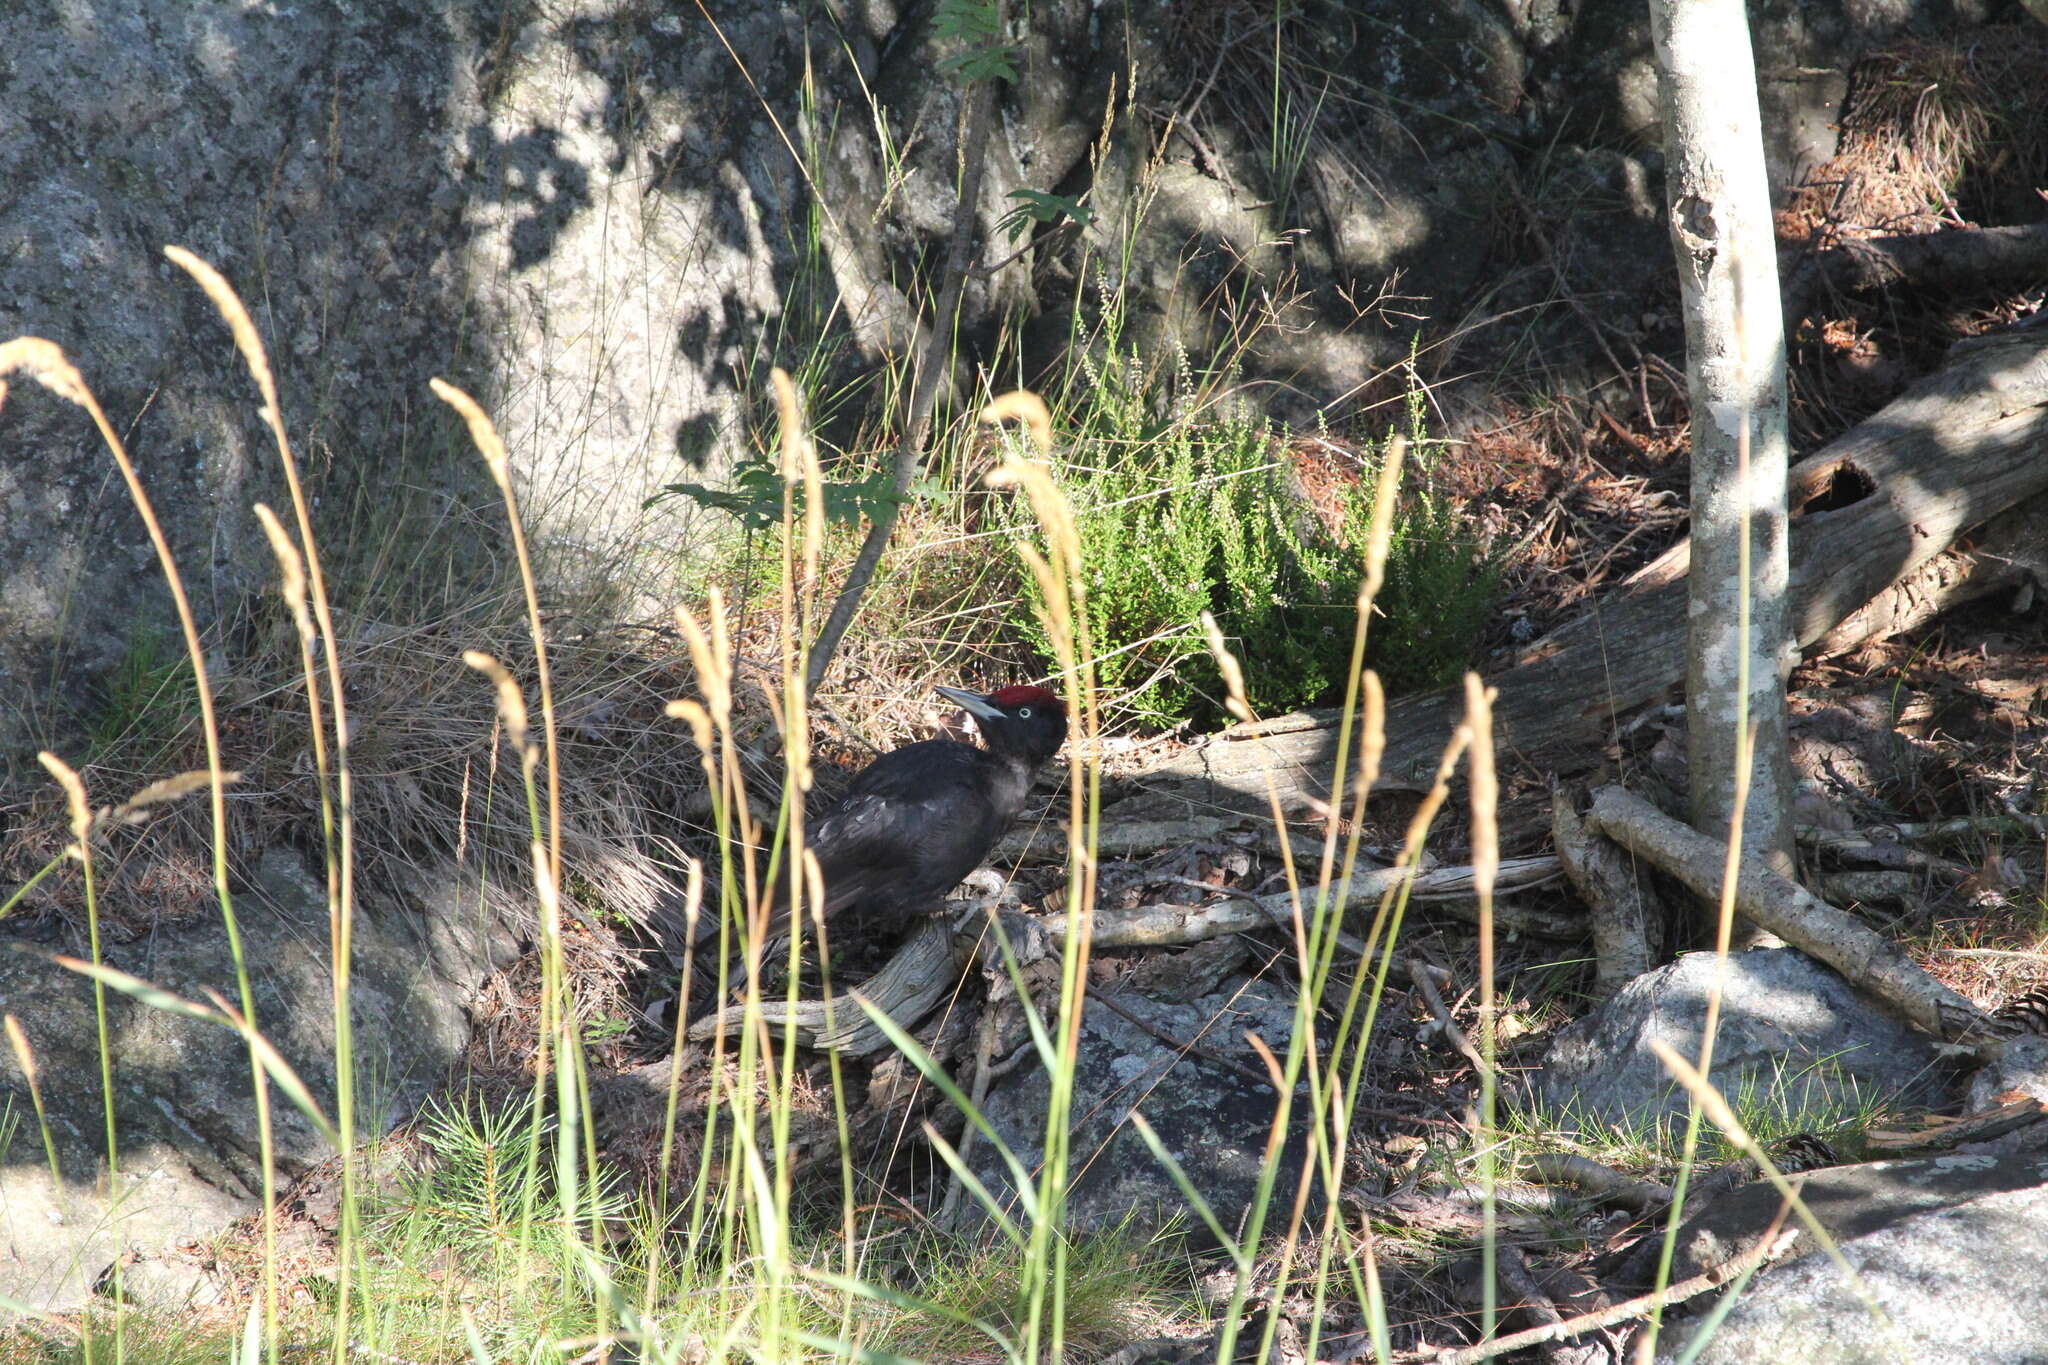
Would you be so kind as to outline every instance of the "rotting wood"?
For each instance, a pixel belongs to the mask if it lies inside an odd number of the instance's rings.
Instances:
[[[1878,831],[1852,830],[1846,831],[1814,830],[1810,827],[1800,827],[1799,844],[1817,854],[1825,854],[1836,860],[1887,870],[1927,872],[1952,883],[1970,875],[1970,868],[1913,845],[1882,837]]]
[[[1910,1025],[1942,1041],[1965,1044],[1987,1058],[2002,1052],[2003,1044],[1992,1035],[1990,1020],[1969,1001],[1942,985],[1911,960],[1901,948],[1752,858],[1742,859],[1734,897],[1737,912],[1835,970],[1861,990],[1886,1004]],[[1695,894],[1711,901],[1720,895],[1726,857],[1724,845],[1687,827],[1621,787],[1608,785],[1595,793],[1589,824],[1684,884]]]
[[[1966,816],[1934,821],[1889,823],[1863,826],[1846,834],[1803,825],[1798,832],[1799,843],[1824,851],[1835,839],[1922,843],[1987,836],[2048,837],[2048,821],[2033,815],[2009,813],[1997,815]]]
[[[1996,1108],[1952,1120],[1943,1119],[1917,1131],[1873,1130],[1865,1135],[1873,1155],[1888,1158],[1931,1155],[1953,1150],[1967,1143],[1985,1141],[2040,1122],[2048,1113],[2041,1101],[2032,1097],[2021,1097]]]
[[[1553,793],[1553,844],[1567,877],[1589,909],[1589,927],[1594,946],[1596,972],[1595,993],[1604,1000],[1654,965],[1650,936],[1652,926],[1662,927],[1662,913],[1640,868],[1613,843],[1590,832],[1577,810],[1575,792],[1561,787]]]
[[[1853,612],[1956,542],[1965,533],[2048,486],[2048,332],[2034,330],[1967,339],[1951,349],[1947,367],[1919,381],[1879,413],[1792,468],[1792,546],[1791,629],[1801,647],[1814,645]],[[1501,749],[1547,771],[1569,775],[1594,766],[1598,742],[1621,715],[1676,688],[1683,680],[1687,546],[1681,543],[1588,613],[1538,641],[1494,681],[1500,692],[1494,711]],[[1284,809],[1299,809],[1326,798],[1337,734],[1334,715],[1312,712],[1310,729],[1272,722],[1254,738],[1226,730],[1147,773],[1139,782],[1157,797],[1178,796],[1192,812],[1264,812],[1269,783],[1277,785]],[[1463,715],[1462,694],[1447,690],[1399,700],[1389,708],[1380,789],[1426,790],[1444,744]]]
[[[1812,890],[1829,904],[1871,906],[1908,904],[1925,894],[1927,878],[1909,872],[1893,870],[1851,870],[1822,873],[1812,879]]]
[[[1098,859],[1145,856],[1212,838],[1245,823],[1245,817],[1225,814],[1174,820],[1120,820],[1108,815],[1101,823],[1093,849]],[[1049,820],[1041,824],[1016,828],[1007,833],[989,854],[989,861],[996,864],[1065,861],[1069,855],[1065,821]]]
[[[2021,601],[2048,583],[2048,494],[2036,494],[1995,516],[1954,545],[1927,560],[1848,615],[1808,651],[1817,658],[1847,653],[1869,643],[1923,628],[1943,612],[2005,591]]]

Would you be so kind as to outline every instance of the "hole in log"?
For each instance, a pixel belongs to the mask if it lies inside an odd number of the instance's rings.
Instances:
[[[1845,461],[1824,472],[1822,484],[1798,506],[1797,515],[1804,515],[1845,509],[1871,496],[1877,491],[1875,482],[1867,473],[1851,462]]]

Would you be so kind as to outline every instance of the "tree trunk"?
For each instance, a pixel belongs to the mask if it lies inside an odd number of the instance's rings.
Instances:
[[[1769,195],[1748,30],[1742,0],[1651,0],[1651,15],[1661,86],[1671,233],[1678,262],[1687,338],[1692,447],[1692,570],[1688,578],[1687,709],[1693,826],[1715,840],[1729,837],[1747,729],[1755,736],[1741,840],[1745,849],[1785,876],[1793,871],[1784,684],[1795,658],[1787,626],[1788,551],[1784,346]]]

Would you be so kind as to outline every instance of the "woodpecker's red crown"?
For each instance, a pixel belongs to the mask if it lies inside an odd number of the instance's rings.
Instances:
[[[1012,685],[988,695],[987,700],[994,705],[1010,712],[1023,705],[1063,707],[1061,700],[1057,695],[1044,688],[1030,685]]]

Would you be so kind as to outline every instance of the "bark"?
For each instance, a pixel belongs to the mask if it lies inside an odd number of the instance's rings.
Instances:
[[[1958,343],[1946,368],[1920,381],[1872,418],[1796,466],[1792,471],[1791,580],[1791,630],[1802,647],[1819,641],[1852,612],[1956,542],[1965,533],[2048,486],[2048,334],[2015,332]],[[1537,642],[1494,680],[1501,693],[1494,707],[1497,747],[1532,765],[1559,774],[1584,773],[1600,760],[1600,742],[1626,713],[1673,690],[1683,679],[1688,546],[1681,543],[1588,613]],[[1196,812],[1266,810],[1269,782],[1289,809],[1311,808],[1324,797],[1335,747],[1335,720],[1326,714],[1293,716],[1221,734],[1150,771],[1142,781],[1160,799],[1175,796]],[[1445,742],[1464,715],[1462,694],[1446,691],[1402,699],[1390,707],[1380,789],[1426,791]]]
[[[1233,933],[1250,932],[1293,924],[1291,896],[1282,892],[1264,896],[1231,898],[1202,905],[1153,904],[1122,910],[1101,910],[1095,913],[1090,940],[1095,949],[1189,944]],[[1412,881],[1411,898],[1444,894],[1471,895],[1475,869],[1462,865],[1417,873],[1407,868],[1364,869],[1332,889],[1333,901],[1343,913],[1375,906],[1382,895]],[[1505,859],[1500,866],[1495,891],[1503,895],[1554,876],[1558,867],[1552,857]],[[1530,932],[1576,937],[1584,926],[1559,923],[1563,918],[1528,912]],[[1052,940],[1063,942],[1069,925],[1066,915],[1048,916],[1041,922]],[[1503,928],[1512,932],[1518,913],[1511,907],[1495,907]],[[1339,932],[1339,942],[1355,953],[1364,947],[1355,937]],[[1304,889],[1304,902],[1312,896],[1312,889]]]
[[[1931,1155],[1956,1149],[1966,1144],[1986,1141],[2043,1121],[2048,1115],[2039,1099],[2027,1095],[1987,1111],[1916,1131],[1873,1130],[1865,1136],[1873,1159],[1887,1159]]]
[[[908,1031],[939,1001],[953,990],[973,951],[973,942],[953,933],[947,918],[930,918],[883,968],[856,990]],[[824,1001],[763,1000],[758,1007],[761,1019],[778,1037],[785,1026],[792,1028],[801,1046],[832,1049],[849,1056],[870,1056],[890,1046],[886,1033],[876,1026],[849,992],[839,992],[829,1007]],[[721,1031],[738,1029],[745,1015],[745,1005],[734,1005],[694,1021],[687,1032],[693,1041],[706,1041]]]
[[[1671,229],[1685,318],[1692,423],[1691,484],[1693,571],[1688,578],[1687,730],[1692,823],[1717,838],[1732,827],[1746,748],[1750,750],[1742,845],[1785,875],[1793,871],[1784,683],[1796,656],[1789,646],[1784,345],[1769,194],[1748,29],[1742,0],[1651,0],[1650,9],[1660,78]]]
[[[2048,582],[2048,495],[2035,495],[1991,519],[1954,547],[1941,552],[1883,590],[1824,635],[1812,652],[1818,656],[1845,653],[1869,642],[1920,629],[1945,611],[2004,591],[2019,599]]]

